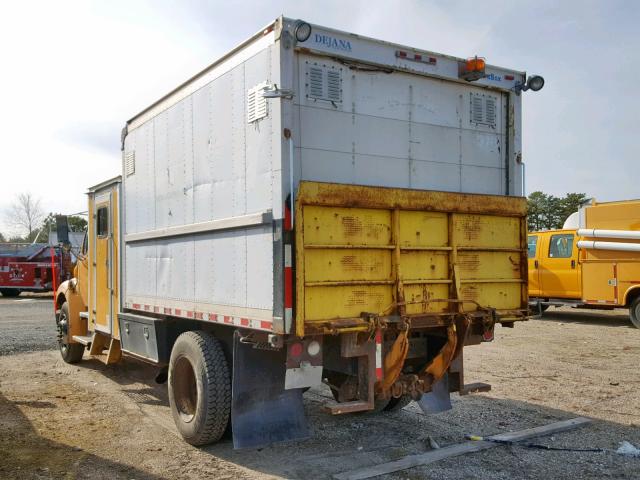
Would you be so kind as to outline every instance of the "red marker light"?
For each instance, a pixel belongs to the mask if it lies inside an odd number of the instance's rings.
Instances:
[[[295,343],[290,345],[289,350],[290,356],[294,357],[298,357],[302,354],[303,350],[303,345],[300,343]]]

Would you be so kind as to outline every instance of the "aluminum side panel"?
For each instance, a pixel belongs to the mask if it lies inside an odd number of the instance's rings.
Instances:
[[[270,79],[275,45],[260,51],[140,125],[127,136],[124,155],[135,154],[135,172],[124,179],[126,218],[126,235],[143,234],[125,245],[125,304],[140,304],[142,299],[154,308],[169,304],[183,310],[193,305],[206,306],[228,307],[261,311],[273,310],[273,244],[272,223],[250,228],[235,227],[202,233],[189,233],[189,226],[198,223],[229,219],[259,212],[270,212],[282,199],[273,200],[273,191],[280,192],[280,162],[275,162],[278,172],[274,173],[273,151],[275,134],[280,128],[280,121],[271,111],[267,117],[251,124],[247,123],[247,89]],[[144,234],[172,227],[187,227],[175,235],[143,240]]]

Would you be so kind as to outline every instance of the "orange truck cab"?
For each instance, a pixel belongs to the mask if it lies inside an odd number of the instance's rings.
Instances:
[[[528,279],[530,304],[534,311],[541,313],[551,306],[571,305],[576,307],[605,309],[628,308],[631,322],[640,329],[640,200],[596,203],[582,207],[577,215],[578,223],[577,228],[532,232],[528,236]]]

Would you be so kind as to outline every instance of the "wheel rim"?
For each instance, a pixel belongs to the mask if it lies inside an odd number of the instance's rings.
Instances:
[[[67,317],[65,312],[61,309],[57,319],[58,335],[58,342],[61,353],[65,355],[68,349],[67,334],[68,336],[68,322]]]
[[[638,324],[640,324],[640,302],[637,302],[637,303],[634,310],[634,314],[632,318],[632,320],[635,319],[635,323]]]
[[[195,373],[193,366],[186,357],[182,356],[176,360],[172,374],[173,380],[172,385],[176,408],[182,420],[187,423],[192,421],[195,416],[197,406],[198,396],[197,385]]]

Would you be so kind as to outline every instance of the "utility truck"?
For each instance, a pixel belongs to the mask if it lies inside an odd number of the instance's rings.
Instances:
[[[522,196],[521,93],[542,88],[543,78],[485,64],[482,58],[463,59],[398,45],[281,17],[232,51],[128,121],[122,133],[122,175],[88,189],[89,231],[75,277],[59,287],[55,298],[61,355],[68,362],[79,362],[85,350],[115,364],[125,355],[159,366],[158,381],[167,380],[171,410],[179,433],[194,446],[217,441],[230,426],[235,448],[254,447],[278,441],[302,439],[309,435],[301,396],[306,389],[326,383],[336,399],[326,407],[331,415],[398,409],[415,399],[426,412],[450,408],[449,392],[465,393],[462,347],[492,340],[496,323],[507,327],[528,317],[526,203]]]
[[[598,309],[628,308],[631,322],[640,329],[640,199],[599,203],[594,201],[582,207],[566,221],[563,229],[538,232],[533,232],[528,236],[529,292],[532,309],[540,314],[551,306],[568,306]]]

